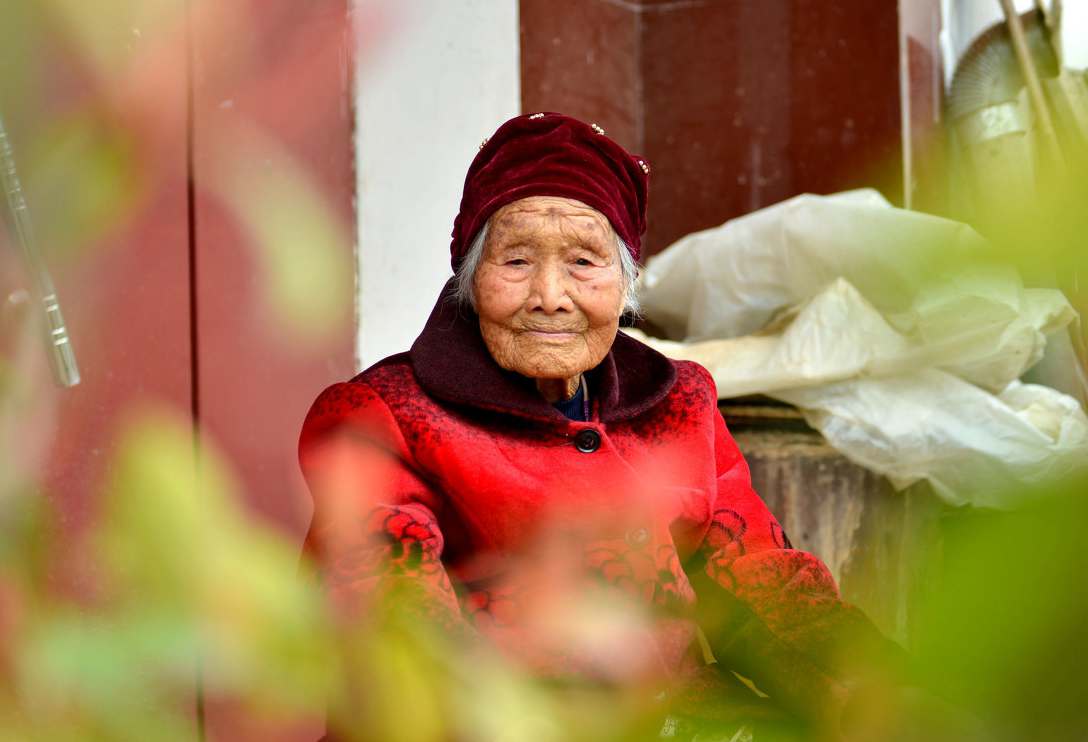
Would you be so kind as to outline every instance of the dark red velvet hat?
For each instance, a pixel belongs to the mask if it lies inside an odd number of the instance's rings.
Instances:
[[[608,137],[602,128],[561,114],[548,112],[518,116],[504,123],[483,145],[468,170],[460,210],[454,224],[451,247],[451,261],[455,270],[477,234],[493,213],[507,204],[531,196],[559,196],[578,200],[602,213],[629,247],[634,260],[638,261],[645,224],[649,166],[644,158],[631,154]]]

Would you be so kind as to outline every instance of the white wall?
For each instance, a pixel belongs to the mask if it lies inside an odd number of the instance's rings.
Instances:
[[[1088,0],[1065,0],[1063,7],[1063,28],[1062,33],[1063,55],[1063,61],[1066,66],[1073,69],[1082,70],[1088,69]]]
[[[450,276],[449,241],[467,169],[482,140],[520,109],[517,0],[356,0],[355,8],[359,34],[359,68],[357,72],[357,205],[359,278],[357,355],[361,368],[408,347],[420,331],[445,280]]]

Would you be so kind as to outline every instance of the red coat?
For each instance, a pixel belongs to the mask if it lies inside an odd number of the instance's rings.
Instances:
[[[841,601],[829,570],[814,556],[795,549],[750,484],[748,467],[718,411],[715,386],[708,372],[696,363],[672,361],[620,332],[606,360],[589,374],[591,422],[567,420],[538,394],[530,381],[499,369],[486,351],[474,315],[443,298],[410,351],[387,358],[346,383],[333,384],[318,397],[305,420],[299,458],[315,499],[315,517],[307,545],[319,559],[328,587],[341,603],[354,604],[393,571],[418,582],[442,620],[492,639],[507,652],[546,674],[684,673],[693,662],[692,639],[699,606],[715,605],[704,626],[717,655],[793,706],[818,703],[813,690],[834,693],[844,672],[833,651],[842,636],[877,635],[864,616]],[[557,601],[567,605],[583,593],[562,580],[573,576],[614,586],[652,617],[651,630],[623,634],[620,647],[594,647],[540,619]],[[324,442],[351,440],[346,450]],[[348,440],[334,434],[352,430]]]

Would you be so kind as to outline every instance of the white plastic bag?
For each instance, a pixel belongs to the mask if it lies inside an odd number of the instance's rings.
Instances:
[[[985,243],[967,225],[892,207],[874,191],[856,191],[829,197],[803,196],[684,238],[650,261],[643,276],[642,301],[647,318],[683,342],[641,337],[669,356],[699,361],[712,372],[722,398],[763,392],[796,405],[836,449],[901,486],[926,478],[947,501],[1000,507],[1012,505],[1020,489],[1088,462],[1088,419],[1075,400],[1046,387],[1017,384],[1016,379],[1041,358],[1047,335],[1064,327],[1076,316],[1060,291],[1024,288],[1014,271],[984,265]]]
[[[865,189],[828,196],[803,195],[735,219],[720,226],[686,236],[649,261],[643,274],[641,299],[646,313],[674,339],[696,340],[740,336],[758,331],[778,312],[813,297],[838,277],[850,282],[884,315],[908,311],[918,288],[934,278],[943,267],[985,252],[985,242],[965,224],[891,207],[877,191]]]
[[[939,496],[951,503],[1007,508],[1021,504],[1033,486],[1067,475],[1084,466],[1088,443],[1088,421],[1076,401],[1048,387],[1015,383],[996,396],[943,371],[927,369],[914,374],[856,380],[783,392],[774,395],[801,408],[809,424],[821,431],[830,444],[853,461],[885,475],[899,489],[926,478]]]

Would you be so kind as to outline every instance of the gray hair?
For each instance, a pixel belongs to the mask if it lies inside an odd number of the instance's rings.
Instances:
[[[474,285],[475,275],[483,255],[489,225],[485,223],[471,243],[455,274],[455,296],[460,304],[476,308]],[[637,293],[638,267],[625,241],[613,231],[621,268],[624,296],[623,314],[638,318],[641,308]]]

